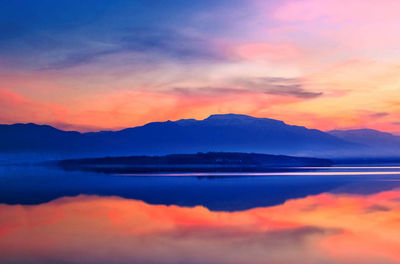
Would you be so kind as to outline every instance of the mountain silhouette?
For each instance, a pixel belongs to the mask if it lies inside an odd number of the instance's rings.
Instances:
[[[353,142],[319,130],[290,125],[278,120],[233,114],[222,114],[220,115],[212,115],[203,120],[185,119],[175,121],[157,122],[149,123],[143,126],[129,128],[118,131],[108,131],[84,133],[64,131],[46,125],[26,124],[0,125],[0,153],[35,153],[64,155],[74,157],[97,156],[134,155],[158,155],[179,153],[216,152],[248,152],[293,155],[328,157],[338,155],[359,153],[364,147],[361,142]]]
[[[371,129],[355,129],[353,130],[336,130],[328,131],[328,133],[343,140],[347,141],[366,145],[371,153],[376,153],[382,156],[400,156],[400,136],[396,136],[389,133]]]

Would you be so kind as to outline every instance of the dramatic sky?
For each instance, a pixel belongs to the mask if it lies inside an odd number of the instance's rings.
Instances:
[[[400,0],[148,0],[0,0],[0,123],[32,122],[50,124],[63,129],[84,131],[119,128],[140,125],[149,122],[193,118],[201,119],[216,113],[237,113],[283,120],[288,123],[326,130],[338,128],[353,128],[366,127],[395,132],[400,131],[400,33]]]

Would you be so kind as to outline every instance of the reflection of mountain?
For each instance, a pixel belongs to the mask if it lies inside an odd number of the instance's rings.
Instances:
[[[334,136],[315,129],[308,129],[304,127],[288,125],[281,121],[263,118],[258,118],[242,115],[226,114],[228,115],[213,115],[203,120],[189,119],[185,120],[150,123],[144,126],[125,129],[120,131],[90,133],[66,132],[47,126],[41,126],[33,124],[0,125],[0,152],[17,153],[39,153],[44,154],[49,153],[66,154],[70,156],[107,155],[146,155],[180,153],[191,153],[215,151],[220,152],[251,152],[277,154],[317,156],[342,155],[353,152],[360,153],[361,145],[345,141]]]
[[[203,206],[212,210],[233,211],[244,210],[256,207],[269,206],[281,204],[290,199],[299,198],[326,192],[332,192],[362,194],[373,193],[400,187],[400,182],[397,175],[381,175],[374,177],[365,175],[362,177],[358,176],[306,175],[241,177],[145,177],[111,176],[104,174],[98,174],[78,172],[66,172],[47,167],[29,166],[0,166],[0,203],[15,204],[41,204],[65,196],[75,196],[79,194],[94,194],[102,196],[117,196],[130,199],[139,199],[151,204],[158,204],[188,206]],[[335,170],[330,167],[329,171]]]

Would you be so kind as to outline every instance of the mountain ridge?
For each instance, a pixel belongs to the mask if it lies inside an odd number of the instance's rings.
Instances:
[[[383,152],[390,156],[391,155],[398,155],[400,148],[400,137],[387,132],[384,132],[372,129],[353,129],[349,130],[336,130],[328,131],[327,133],[344,140],[353,142],[358,143],[362,143],[368,146],[373,151],[378,151]]]
[[[31,152],[36,153],[60,153],[72,157],[130,155],[159,155],[185,153],[210,152],[248,152],[265,153],[279,155],[287,155],[329,157],[341,155],[354,156],[367,153],[369,147],[363,141],[350,141],[333,131],[326,132],[316,129],[310,129],[303,126],[290,125],[280,120],[232,114],[211,115],[203,120],[189,119],[182,119],[174,121],[156,122],[151,122],[141,126],[127,128],[116,131],[86,132],[65,131],[46,125],[26,124],[0,125],[0,153],[12,152],[17,153]]]

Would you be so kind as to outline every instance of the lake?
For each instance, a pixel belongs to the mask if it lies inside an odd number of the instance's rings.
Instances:
[[[0,263],[266,263],[400,263],[400,167],[395,165],[390,166],[307,168],[292,172],[259,173],[179,174],[157,174],[117,175],[62,171],[56,168],[40,166],[5,166],[0,166]]]

